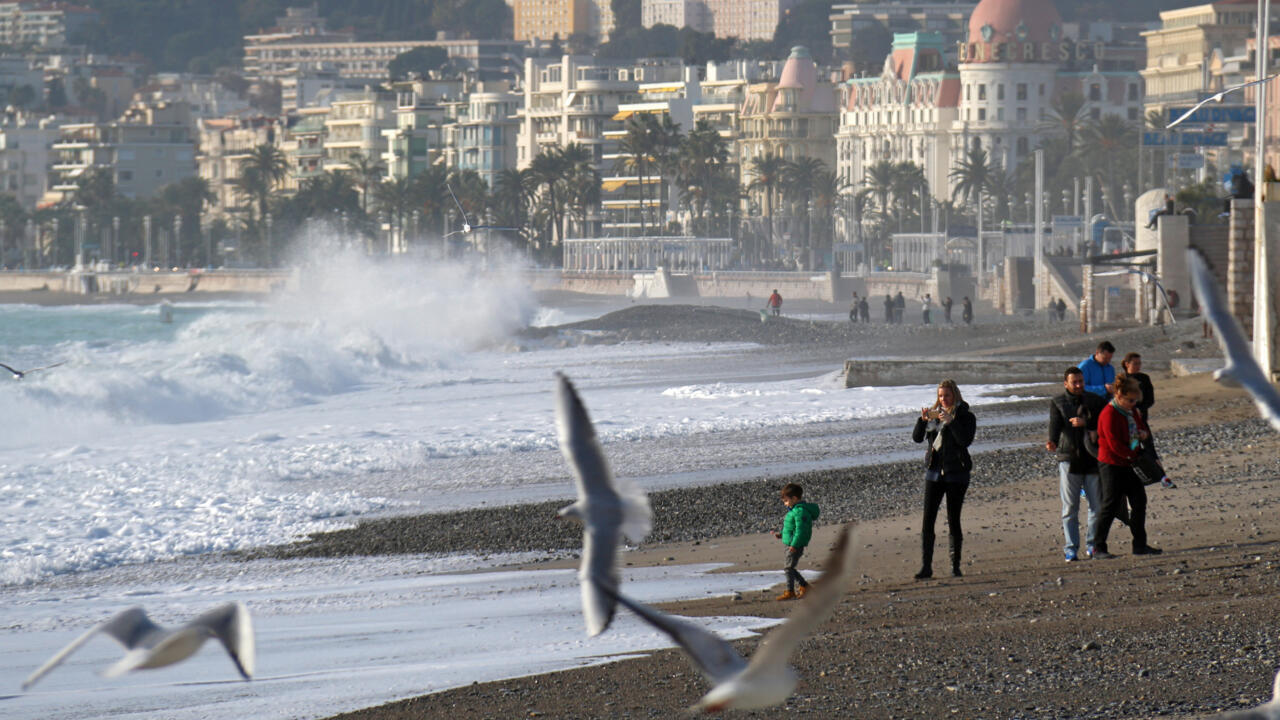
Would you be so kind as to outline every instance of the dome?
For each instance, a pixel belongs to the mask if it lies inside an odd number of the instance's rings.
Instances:
[[[1051,0],[981,0],[970,16],[968,43],[1038,43],[1057,42],[1062,40],[1062,19]]]
[[[817,68],[808,49],[803,46],[796,46],[791,49],[790,54],[783,68],[778,86],[782,88],[812,89],[816,85],[817,77]]]

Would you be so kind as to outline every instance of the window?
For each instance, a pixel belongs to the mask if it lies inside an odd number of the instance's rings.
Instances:
[[[986,84],[978,84],[978,100],[986,100]]]
[[[1127,99],[1130,101],[1136,101],[1139,99],[1138,94],[1138,86],[1135,82],[1128,85],[1127,92]]]
[[[986,108],[978,108],[978,121],[986,121]]]
[[[1027,119],[1027,111],[1025,107],[1018,107],[1016,110],[1016,118],[1017,122],[1021,123],[1025,123]]]
[[[965,100],[967,101],[971,100],[971,85],[966,84],[965,89]]]
[[[997,85],[997,100],[1001,100],[1001,101],[1005,99],[1005,87],[1003,83]]]
[[[1005,117],[1004,110],[1003,106],[997,109],[997,121],[1004,121]]]
[[[1092,101],[1101,101],[1101,86],[1097,84],[1091,84],[1089,94],[1089,99]]]
[[[1016,151],[1019,156],[1026,156],[1029,151],[1029,143],[1027,137],[1019,137],[1016,142]]]
[[[1018,83],[1016,86],[1016,100],[1021,101],[1027,100],[1027,83]]]

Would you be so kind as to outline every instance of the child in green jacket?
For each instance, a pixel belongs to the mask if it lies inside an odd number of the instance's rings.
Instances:
[[[782,533],[775,533],[775,537],[782,539],[786,549],[784,572],[787,582],[787,590],[776,599],[781,601],[802,598],[810,586],[797,569],[798,561],[810,540],[812,529],[812,523],[820,516],[817,504],[802,502],[803,488],[796,483],[789,483],[781,489],[780,494],[784,505],[789,509],[784,518]]]

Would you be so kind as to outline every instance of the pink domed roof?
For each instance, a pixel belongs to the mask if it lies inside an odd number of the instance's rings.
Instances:
[[[969,22],[969,43],[1033,43],[1056,42],[1062,39],[1061,17],[1051,0],[981,0],[971,15]]]
[[[811,89],[817,85],[817,68],[808,49],[803,46],[797,46],[792,48],[790,55],[784,65],[778,85],[781,88]]]

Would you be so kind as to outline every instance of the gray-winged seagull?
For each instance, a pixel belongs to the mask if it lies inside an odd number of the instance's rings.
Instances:
[[[1239,324],[1231,314],[1205,260],[1196,248],[1188,248],[1187,259],[1194,290],[1207,319],[1214,326],[1217,338],[1225,354],[1227,366],[1215,372],[1215,379],[1222,381],[1224,377],[1239,383],[1253,398],[1260,412],[1276,430],[1280,432],[1280,392],[1267,380],[1252,354],[1251,348]]]
[[[845,526],[823,566],[823,573],[796,607],[787,621],[769,633],[749,662],[743,659],[730,644],[711,632],[693,624],[666,614],[626,597],[610,586],[601,586],[601,591],[615,599],[674,640],[713,686],[690,710],[712,712],[728,709],[757,709],[778,705],[791,696],[799,677],[787,664],[789,657],[801,641],[829,617],[843,596],[852,576],[851,526]]]
[[[105,633],[121,643],[128,651],[122,659],[103,672],[104,677],[115,677],[134,670],[164,667],[184,660],[192,655],[211,637],[218,639],[226,649],[240,674],[247,680],[253,676],[255,660],[255,645],[251,619],[245,606],[237,601],[221,605],[198,616],[191,622],[169,631],[152,622],[141,607],[131,607],[89,630],[65,647],[27,678],[22,687],[28,689],[99,632]]]
[[[13,375],[14,379],[21,379],[28,374],[39,371],[58,367],[65,364],[66,361],[56,363],[27,370],[19,370],[0,362],[0,367],[9,372]]]
[[[584,616],[589,636],[597,635],[607,628],[616,610],[616,601],[597,590],[602,585],[616,588],[618,581],[616,555],[620,534],[635,542],[641,541],[650,531],[652,516],[648,501],[642,490],[631,480],[614,478],[587,413],[571,382],[562,374],[557,373],[556,420],[560,448],[573,473],[577,490],[577,501],[557,512],[559,517],[576,519],[584,525],[583,551],[580,571]]]

